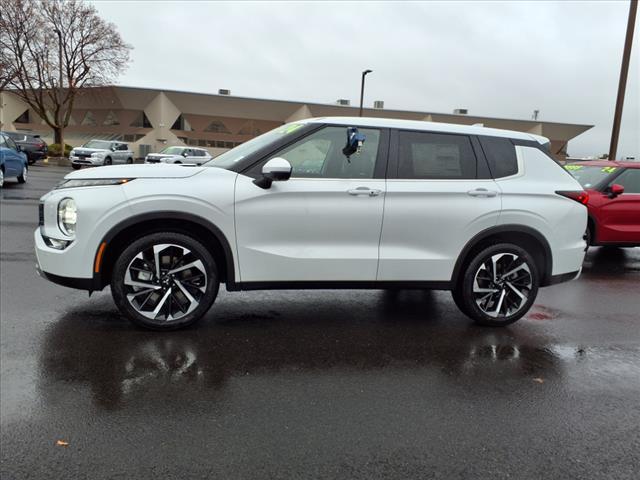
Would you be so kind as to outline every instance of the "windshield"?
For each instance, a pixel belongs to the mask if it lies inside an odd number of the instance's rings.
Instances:
[[[282,138],[294,132],[304,125],[300,123],[293,123],[284,125],[252,139],[224,153],[204,164],[206,166],[228,169],[232,167],[237,162],[246,156],[277,140]]]
[[[565,169],[573,175],[583,187],[588,188],[594,187],[603,181],[607,177],[618,169],[618,167],[612,166],[603,167],[601,166],[592,166],[580,164],[570,164],[565,166]]]
[[[181,155],[184,149],[183,147],[171,146],[173,147],[168,147],[164,149],[160,152],[160,154]]]
[[[112,145],[111,142],[98,140],[91,140],[83,145],[83,147],[88,148],[97,149],[110,150]]]

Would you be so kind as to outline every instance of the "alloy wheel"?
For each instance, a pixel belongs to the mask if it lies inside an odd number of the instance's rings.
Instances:
[[[2,169],[0,169],[0,187],[3,187],[4,181],[4,173]]]
[[[194,252],[187,248],[179,245],[166,243],[153,245],[138,253],[128,265],[125,273],[124,284],[126,297],[131,306],[140,314],[152,320],[165,323],[181,319],[196,309],[204,296],[207,286],[207,274],[203,261]]]
[[[472,290],[475,303],[482,312],[493,318],[504,318],[512,316],[521,310],[526,303],[533,286],[533,278],[530,267],[525,259],[514,253],[499,253],[487,257],[481,264],[475,274]]]

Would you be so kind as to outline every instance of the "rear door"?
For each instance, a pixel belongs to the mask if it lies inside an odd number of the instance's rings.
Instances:
[[[499,187],[489,174],[477,138],[465,135],[400,130],[392,134],[391,148],[377,281],[450,281],[455,263],[464,245],[475,235],[485,229],[496,225],[501,209],[501,200]]]
[[[384,173],[388,146],[388,131],[383,129],[359,128],[366,138],[362,151],[347,158],[342,152],[347,136],[347,126],[325,126],[270,155],[237,177],[235,205],[237,243],[241,282],[332,282],[373,282],[376,278],[385,189]],[[268,190],[254,185],[253,180],[260,176],[262,165],[273,157],[283,157],[294,167],[290,180],[274,182]]]
[[[640,244],[640,168],[627,168],[607,185],[618,184],[624,186],[624,193],[605,202],[600,209],[600,232],[599,241],[617,243],[633,243]]]

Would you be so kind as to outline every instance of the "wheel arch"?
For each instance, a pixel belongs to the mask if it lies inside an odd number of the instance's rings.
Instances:
[[[551,284],[553,259],[549,243],[540,232],[528,226],[514,224],[512,225],[502,225],[489,228],[477,234],[465,245],[457,259],[450,283],[456,288],[463,272],[465,265],[481,250],[492,244],[506,242],[522,246],[532,255],[540,274],[540,286],[545,286]]]
[[[159,211],[134,216],[118,224],[110,229],[100,242],[94,256],[93,281],[94,290],[100,290],[110,283],[111,275],[113,266],[120,253],[134,240],[143,235],[159,232],[173,232],[186,234],[201,242],[206,249],[211,253],[216,263],[221,282],[230,285],[235,285],[235,266],[232,249],[229,242],[223,232],[216,226],[209,221],[196,215],[175,211]]]

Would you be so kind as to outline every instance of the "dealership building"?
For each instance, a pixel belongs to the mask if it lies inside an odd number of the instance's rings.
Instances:
[[[358,116],[358,108],[350,105],[348,100],[339,100],[332,104],[324,104],[239,97],[226,90],[220,90],[218,94],[208,94],[118,86],[107,86],[85,89],[77,97],[69,125],[65,130],[65,142],[73,146],[79,146],[93,138],[126,141],[139,158],[171,145],[188,145],[206,148],[215,156],[260,134],[286,123],[312,117],[343,116]],[[559,159],[566,157],[568,142],[593,126],[588,125],[486,117],[470,115],[463,108],[447,113],[385,109],[382,101],[377,101],[374,108],[364,108],[363,116],[471,125],[480,124],[486,127],[521,131],[544,136],[550,139],[552,153]],[[10,92],[0,93],[0,129],[11,131],[15,130],[40,134],[47,142],[52,143],[52,131],[27,104]]]

